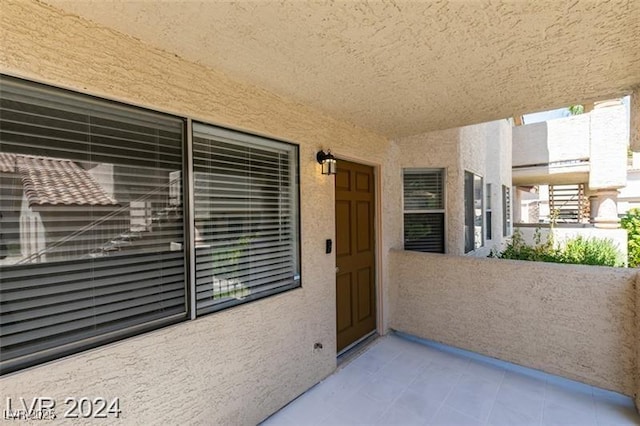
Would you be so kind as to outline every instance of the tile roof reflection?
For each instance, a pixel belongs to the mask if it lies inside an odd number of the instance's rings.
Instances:
[[[19,174],[22,180],[23,189],[30,206],[39,205],[74,205],[101,206],[117,205],[117,201],[108,195],[95,178],[87,171],[73,161],[65,159],[6,153],[0,153],[0,172]]]
[[[16,154],[4,153],[0,153],[0,172],[5,173],[15,173],[15,164]]]

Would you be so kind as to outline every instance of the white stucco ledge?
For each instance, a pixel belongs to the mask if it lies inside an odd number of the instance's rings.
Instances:
[[[439,342],[588,384],[636,398],[640,381],[637,359],[640,349],[637,312],[640,307],[636,287],[637,269],[600,267],[433,254],[395,250],[390,253],[390,275],[392,279],[390,328],[398,331]]]

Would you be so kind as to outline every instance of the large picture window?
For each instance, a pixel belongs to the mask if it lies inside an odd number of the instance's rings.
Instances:
[[[0,374],[2,374],[183,320],[270,295],[300,286],[298,148],[294,145],[202,124],[190,124],[189,120],[0,75]],[[192,138],[187,138],[185,129],[193,127]]]
[[[195,191],[196,269],[197,314],[202,314],[273,294],[300,285],[298,247],[298,153],[297,146],[201,124],[194,124],[193,152]]]
[[[174,203],[170,193],[171,185],[179,185],[183,161],[183,120],[2,76],[0,83],[0,205],[1,218],[0,295],[0,365],[3,372],[61,355],[149,325],[182,319],[186,317],[182,203]]]
[[[404,220],[404,246],[405,250],[440,253],[445,253],[445,238],[444,169],[403,169]]]

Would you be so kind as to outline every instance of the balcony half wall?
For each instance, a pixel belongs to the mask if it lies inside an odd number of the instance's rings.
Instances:
[[[515,127],[513,131],[513,148],[512,153],[513,185],[562,184],[588,183],[590,189],[618,188],[626,186],[626,176],[627,146],[629,139],[629,125],[625,108],[619,100],[596,103],[595,109],[589,113]]]
[[[588,181],[590,152],[590,114],[575,116],[515,127],[513,131],[513,181],[515,185],[561,183],[579,183]]]
[[[393,286],[391,297],[391,328],[399,331],[440,342],[614,391],[630,396],[637,396],[640,386],[637,358],[640,350],[638,311],[640,304],[636,281],[637,270],[632,269],[570,265],[442,255],[403,251],[392,251],[390,257]]]

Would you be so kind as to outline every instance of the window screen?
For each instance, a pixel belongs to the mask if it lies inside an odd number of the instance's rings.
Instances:
[[[201,124],[194,124],[193,150],[196,251],[196,287],[197,313],[202,314],[300,286],[298,235],[298,152],[296,146]]]
[[[0,81],[0,355],[0,368],[5,372],[116,338],[138,330],[185,318],[185,267],[183,243],[183,209],[181,196],[183,159],[183,120],[3,76]]]
[[[445,237],[444,182],[444,169],[404,169],[403,174],[404,216],[404,250],[410,250],[427,252],[444,253],[445,249],[444,241]]]

